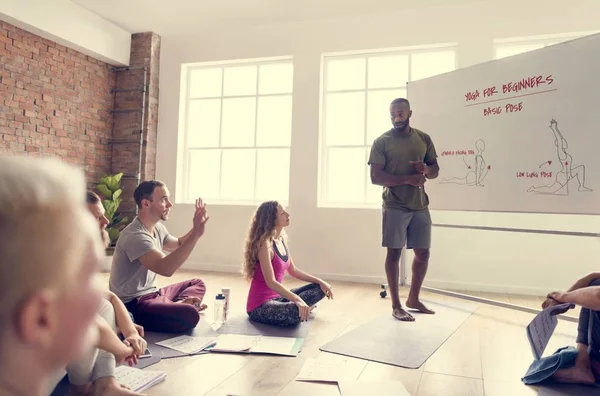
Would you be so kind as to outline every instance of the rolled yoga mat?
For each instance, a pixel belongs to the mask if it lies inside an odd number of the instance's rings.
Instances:
[[[428,302],[424,303],[435,311],[434,315],[411,313],[415,318],[415,322],[402,322],[392,317],[391,313],[368,322],[322,346],[319,350],[323,351],[406,368],[418,368],[448,339],[477,308],[474,304],[459,302]]]

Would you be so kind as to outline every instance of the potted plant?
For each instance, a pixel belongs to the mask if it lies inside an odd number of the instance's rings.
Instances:
[[[102,203],[105,210],[105,215],[109,222],[106,228],[110,238],[110,247],[114,247],[119,236],[124,227],[128,224],[128,217],[122,217],[118,210],[122,200],[120,197],[122,193],[121,184],[122,173],[112,175],[107,175],[101,178],[96,186],[97,191],[102,199]]]

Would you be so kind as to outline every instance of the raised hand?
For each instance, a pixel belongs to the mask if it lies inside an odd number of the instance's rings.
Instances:
[[[201,237],[204,233],[205,229],[205,225],[209,218],[206,207],[201,198],[196,200],[194,217],[193,218],[193,227],[195,232],[198,237]]]

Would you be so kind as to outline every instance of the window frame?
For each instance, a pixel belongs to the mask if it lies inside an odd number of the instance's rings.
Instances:
[[[294,70],[294,56],[281,56],[227,61],[191,63],[181,64],[181,91],[179,108],[179,135],[180,141],[179,146],[180,164],[178,168],[178,196],[177,203],[190,204],[195,202],[190,196],[191,182],[191,151],[201,151],[216,150],[220,151],[219,170],[219,197],[206,197],[213,203],[219,205],[244,206],[255,206],[264,200],[256,197],[258,161],[258,154],[260,150],[279,149],[284,149],[288,151],[288,156],[291,157],[291,135],[289,145],[285,146],[280,145],[262,146],[257,144],[258,135],[257,131],[258,125],[259,98],[268,97],[289,97],[291,101],[291,113],[293,118]],[[223,151],[254,150],[254,198],[250,200],[234,200],[222,197],[223,181]],[[239,99],[242,98],[255,98],[254,144],[250,146],[222,146],[223,104],[224,99]],[[194,101],[211,100],[220,99],[219,130],[219,142],[217,147],[189,147],[188,142],[189,137],[190,107]],[[292,91],[284,93],[259,94],[260,80],[260,65],[290,64],[292,68]],[[224,95],[225,79],[225,69],[240,66],[256,66],[256,90],[254,94],[242,95]],[[203,97],[199,98],[191,96],[191,73],[196,70],[206,69],[221,68],[221,92],[220,96]],[[273,197],[286,206],[289,202],[290,180],[288,175],[287,193],[285,199],[278,197]],[[292,128],[292,119],[290,119],[290,128]]]
[[[519,54],[512,55],[498,59],[498,49],[515,46],[528,45],[542,45],[539,49],[584,37],[588,35],[600,33],[600,29],[596,31],[585,31],[542,35],[528,36],[514,37],[510,38],[494,39],[493,44],[493,60],[498,60],[517,55]],[[523,53],[531,52],[529,50]]]
[[[372,142],[367,142],[368,104],[368,92],[399,90],[407,90],[408,83],[412,81],[412,56],[416,54],[449,51],[454,52],[454,71],[458,66],[458,57],[459,53],[457,43],[441,43],[435,45],[406,47],[354,52],[325,53],[321,55],[320,107],[319,112],[319,147],[317,201],[317,208],[333,208],[372,209],[381,207],[381,200],[377,203],[368,201],[368,183],[370,183],[370,173],[367,163]],[[354,93],[362,91],[365,95],[364,111],[365,117],[364,124],[364,145],[326,145],[327,132],[325,129],[327,113],[327,95],[331,93]],[[329,184],[328,185],[329,151],[331,149],[355,149],[362,148],[365,152],[364,164],[365,168],[365,188],[362,201],[358,202],[337,202],[328,200]],[[369,66],[369,58],[391,56],[408,56],[408,80],[403,86],[379,88],[368,88]],[[334,60],[347,59],[365,59],[365,88],[329,91],[327,89],[327,64],[330,59]]]

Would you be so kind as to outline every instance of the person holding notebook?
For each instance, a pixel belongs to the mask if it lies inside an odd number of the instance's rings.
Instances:
[[[69,362],[82,356],[97,342],[98,334],[94,321],[101,295],[95,281],[103,254],[102,245],[93,219],[87,211],[84,203],[85,179],[82,171],[54,159],[33,159],[29,157],[16,157],[0,156],[0,395],[18,395],[37,396],[48,395],[57,371],[63,369]]]
[[[600,273],[591,273],[576,281],[571,288],[564,292],[550,292],[541,307],[545,308],[563,303],[572,303],[581,306],[578,327],[578,332],[576,340],[577,348],[577,356],[572,367],[560,369],[554,373],[553,378],[560,382],[591,385],[600,379]]]
[[[333,298],[332,288],[328,283],[305,272],[298,268],[291,255],[287,242],[287,236],[284,230],[290,223],[290,215],[277,201],[268,201],[261,204],[253,215],[245,244],[244,261],[242,272],[251,283],[248,295],[246,309],[250,320],[262,323],[279,326],[289,326],[297,324],[301,321],[307,321],[314,305],[325,297]],[[298,279],[309,283],[299,288],[288,289],[282,283],[286,272]]]
[[[98,347],[91,350],[83,357],[69,363],[66,368],[72,394],[77,395],[135,396],[141,394],[124,388],[116,381],[115,374],[116,364],[124,360],[134,365],[146,349],[147,343],[143,338],[144,331],[142,327],[134,324],[123,302],[114,293],[107,291],[101,300],[97,315],[101,338]],[[95,192],[88,191],[86,195],[87,208],[91,215],[96,219],[99,232],[105,248],[109,245],[110,239],[106,230],[108,220],[105,216],[105,211],[100,198]],[[123,341],[118,337],[119,332],[123,337]]]

